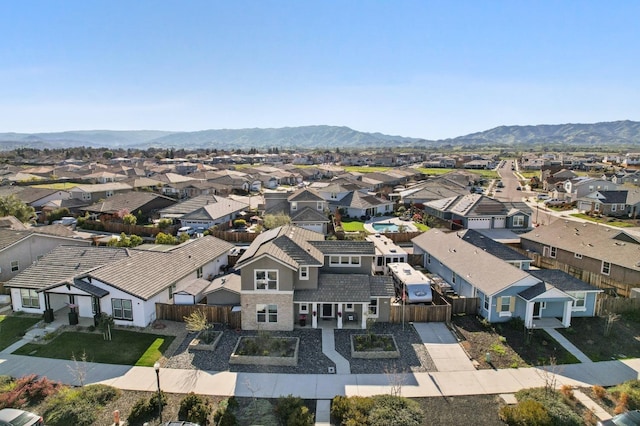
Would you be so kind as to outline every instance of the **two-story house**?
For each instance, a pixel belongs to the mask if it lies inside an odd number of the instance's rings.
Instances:
[[[343,321],[353,321],[366,328],[366,318],[376,318],[381,321],[388,321],[391,301],[395,294],[392,280],[388,277],[372,276],[374,252],[373,243],[364,241],[324,241],[324,235],[295,226],[288,225],[265,232],[256,239],[236,263],[236,268],[241,271],[242,328],[249,330],[263,329],[268,330],[291,330],[302,318],[309,327],[317,328],[319,320],[332,320],[338,328],[343,328]]]
[[[577,177],[577,178],[566,180],[563,184],[565,195],[565,200],[568,202],[573,202],[596,191],[601,191],[615,190],[619,189],[618,185],[606,180],[586,177]]]
[[[98,200],[106,199],[118,193],[123,193],[130,192],[133,188],[129,185],[122,182],[114,182],[110,183],[87,185],[78,185],[68,190],[72,199],[84,201],[87,205],[100,201]]]

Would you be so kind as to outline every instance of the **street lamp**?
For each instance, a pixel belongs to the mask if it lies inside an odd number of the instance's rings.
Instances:
[[[162,398],[160,384],[160,363],[155,361],[154,365],[154,369],[156,373],[157,380],[158,398],[158,412],[160,423],[162,423]]]

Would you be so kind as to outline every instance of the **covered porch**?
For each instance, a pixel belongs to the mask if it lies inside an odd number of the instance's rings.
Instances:
[[[325,328],[340,329],[344,328],[357,329],[366,329],[366,325],[369,309],[369,303],[359,302],[295,302],[294,314],[296,314],[295,327]]]
[[[540,283],[519,294],[526,304],[524,319],[525,327],[529,329],[538,328],[568,328],[571,324],[572,309],[575,298],[561,290],[546,283]]]
[[[109,294],[109,292],[92,284],[81,280],[76,279],[71,282],[62,283],[44,290],[44,319],[46,323],[53,323],[64,322],[69,325],[79,325],[81,322],[90,325],[94,325],[94,318],[101,313],[101,299]]]

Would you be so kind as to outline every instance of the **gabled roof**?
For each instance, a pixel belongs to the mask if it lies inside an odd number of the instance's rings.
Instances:
[[[574,298],[561,290],[546,282],[540,282],[517,294],[527,301],[532,301],[536,299],[554,299],[554,301],[567,300],[573,300]]]
[[[292,225],[287,225],[264,232],[257,237],[237,262],[236,268],[241,268],[254,261],[266,255],[286,265],[290,268],[296,270],[302,265],[311,266],[322,266],[324,258],[323,254],[310,243],[324,239],[324,235]]]
[[[224,211],[238,207],[238,208],[229,212],[240,210],[248,207],[247,204],[230,199],[211,195],[200,195],[160,210],[161,217],[175,217],[180,218],[188,214],[197,212],[200,209],[209,206],[215,206],[196,213],[197,218],[203,218],[207,219],[213,215],[217,217],[218,213]],[[191,217],[191,219],[196,219],[196,217]]]
[[[483,250],[492,255],[505,261],[531,261],[528,257],[516,251],[505,245],[485,236],[482,234],[472,229],[469,229],[464,231],[459,232],[459,235],[467,242],[478,248]]]
[[[527,283],[533,284],[535,280],[526,272],[511,265],[460,238],[457,233],[445,233],[437,229],[432,229],[414,238],[412,242],[434,258],[432,261],[439,261],[463,279],[486,294],[491,295],[497,293],[514,284]]]
[[[555,269],[541,269],[539,270],[530,270],[529,273],[535,277],[565,292],[584,292],[588,291],[597,292],[602,292],[602,290],[575,277],[563,271]]]
[[[130,257],[106,265],[85,274],[89,276],[144,300],[148,299],[215,259],[226,254],[234,245],[211,236],[206,236],[182,243],[171,251],[165,252],[130,250]]]
[[[218,220],[226,216],[243,210],[248,208],[248,204],[237,201],[229,198],[217,197],[217,202],[208,204],[196,210],[181,216],[180,219],[185,220]]]
[[[168,203],[175,204],[175,200],[165,196],[144,191],[136,192],[119,193],[102,201],[80,209],[85,211],[99,213],[114,213],[125,210],[131,213],[135,214],[140,208],[156,199],[166,200]]]
[[[598,198],[602,203],[607,204],[626,204],[627,200],[628,190],[608,191],[601,190],[587,196],[590,198]]]
[[[131,190],[132,188],[131,186],[125,183],[121,182],[111,182],[109,183],[100,184],[78,185],[74,187],[69,190],[71,192],[83,192],[90,193],[110,191],[118,191]]]
[[[295,192],[288,197],[288,202],[295,201],[325,201],[317,192],[312,189],[308,188],[304,188]]]
[[[300,211],[294,216],[290,220],[294,223],[303,222],[317,222],[328,223],[330,222],[327,216],[326,216],[317,210],[310,207],[306,207]]]
[[[75,278],[94,269],[122,259],[127,259],[131,256],[126,249],[118,248],[66,246],[59,246],[6,283],[5,287],[27,288],[41,290],[67,282],[72,283]]]
[[[318,278],[318,289],[294,290],[294,301],[309,302],[313,301],[318,302],[353,302],[368,303],[371,298],[370,282],[369,280],[370,276],[362,274],[320,274]]]
[[[599,260],[603,260],[636,271],[640,270],[640,245],[637,238],[623,231],[606,226],[588,223],[581,223],[568,220],[558,220],[547,225],[542,225],[527,233],[521,235],[521,240],[526,240],[568,251]]]
[[[386,200],[370,195],[364,193],[360,191],[354,191],[344,196],[340,201],[333,201],[332,204],[340,205],[341,206],[359,209],[363,209],[370,208],[392,203],[391,201]]]

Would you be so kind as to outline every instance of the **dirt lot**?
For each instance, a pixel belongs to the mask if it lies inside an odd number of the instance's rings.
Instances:
[[[486,324],[480,321],[476,316],[468,315],[466,316],[456,316],[451,320],[455,330],[462,339],[461,343],[469,355],[479,363],[479,367],[483,369],[495,368],[500,369],[544,365],[548,365],[552,357],[557,364],[577,363],[576,359],[545,332],[541,330],[533,330],[532,333],[525,332],[522,322],[516,321],[500,324]],[[486,360],[486,353],[490,354],[491,365]]]
[[[624,314],[612,324],[610,335],[606,336],[604,334],[606,319],[601,317],[591,318],[572,318],[571,328],[558,330],[593,361],[601,361],[615,359],[640,358],[640,314],[634,314]]]

